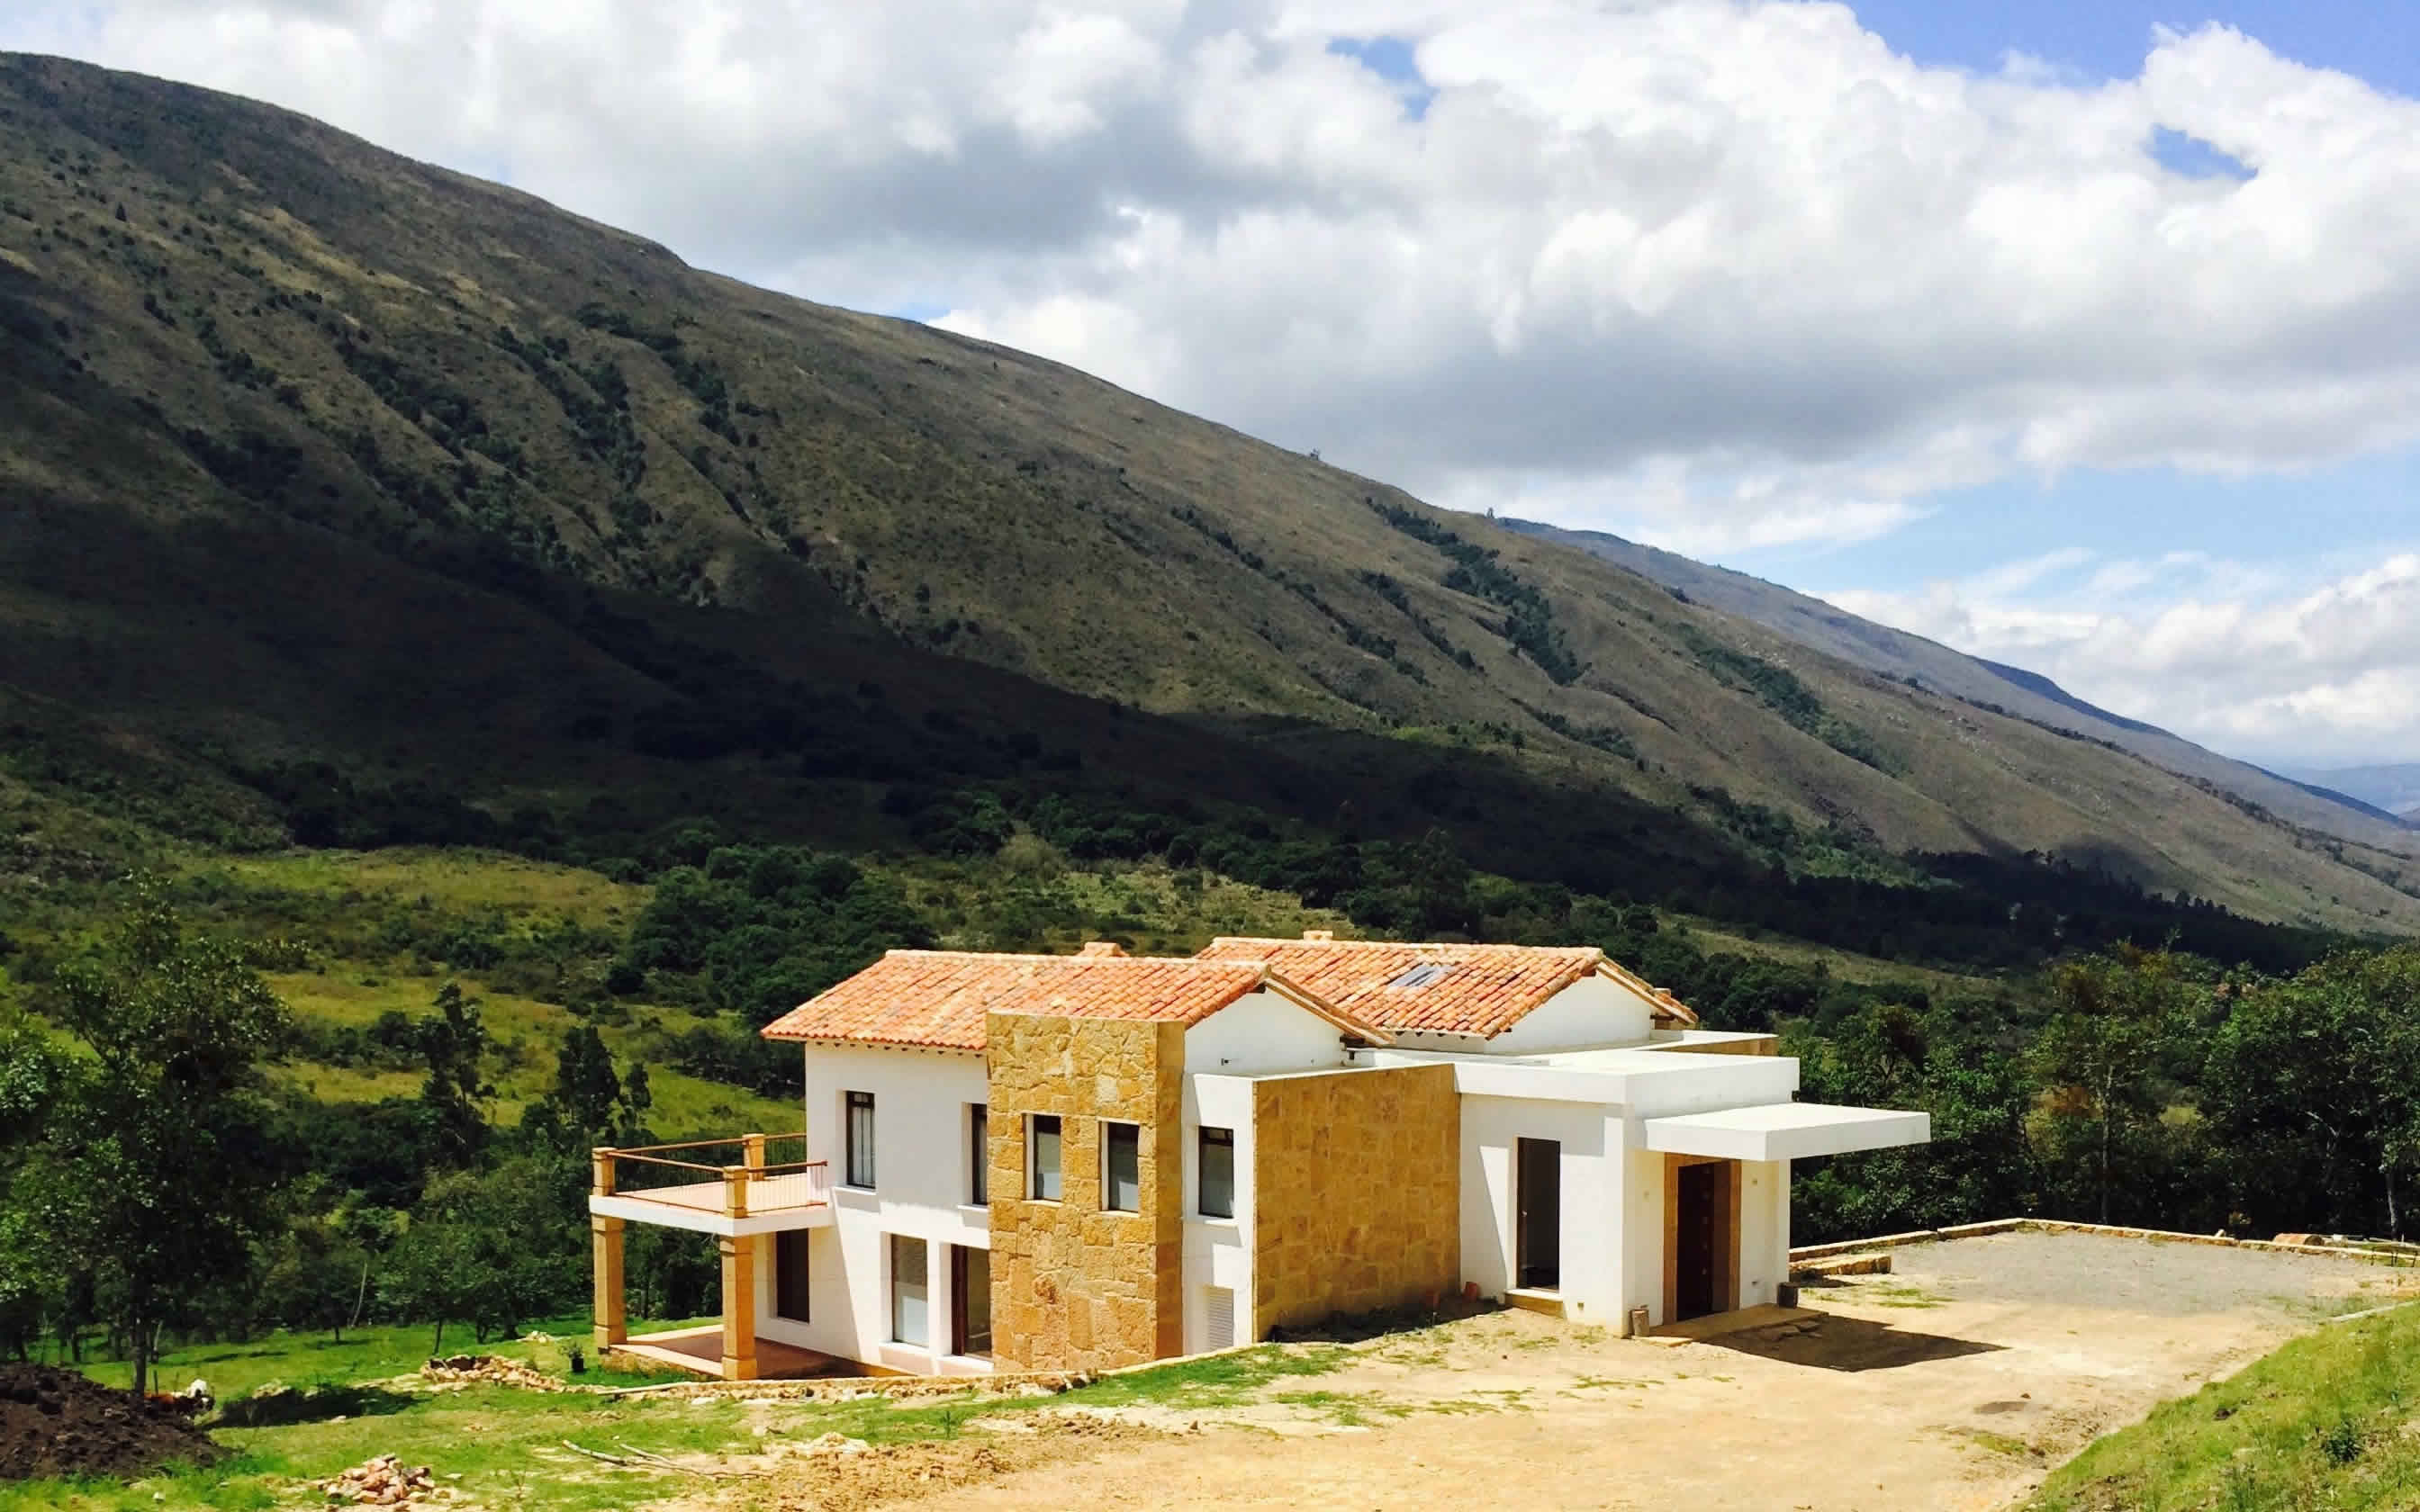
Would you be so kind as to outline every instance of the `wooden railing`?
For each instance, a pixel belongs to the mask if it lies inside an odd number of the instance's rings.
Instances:
[[[752,1134],[736,1138],[624,1148],[593,1149],[593,1192],[598,1196],[622,1196],[693,1208],[710,1208],[713,1187],[720,1185],[720,1211],[732,1217],[829,1205],[830,1186],[827,1161],[768,1160],[768,1155],[793,1147],[804,1153],[804,1134],[770,1135]],[[737,1159],[701,1159],[718,1152]]]

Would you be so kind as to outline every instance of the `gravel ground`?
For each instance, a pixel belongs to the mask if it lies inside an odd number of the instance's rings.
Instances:
[[[1186,1414],[1201,1432],[1152,1434],[1079,1445],[1068,1458],[914,1469],[904,1491],[911,1501],[1045,1512],[1196,1512],[1205,1507],[1365,1512],[1454,1507],[1597,1507],[1639,1512],[1990,1512],[2014,1505],[2054,1467],[2096,1435],[2137,1419],[2156,1402],[2228,1373],[2326,1317],[2420,1290],[2420,1272],[2337,1258],[2086,1235],[2019,1232],[1898,1248],[1892,1273],[1805,1289],[1807,1310],[1739,1334],[1678,1345],[1629,1340],[1525,1312],[1495,1313],[1368,1343],[1338,1372],[1285,1381],[1245,1407]],[[1003,1442],[972,1434],[935,1454],[999,1455]],[[717,1509],[748,1504],[725,1491]]]
[[[2288,1318],[2324,1317],[2370,1305],[2373,1298],[2416,1279],[2413,1271],[2331,1256],[2301,1255],[2190,1243],[2158,1242],[2089,1234],[2017,1231],[1972,1239],[1896,1248],[1891,1280],[1941,1298],[2011,1304],[2078,1304],[2150,1315],[2178,1317],[2236,1311],[2273,1312]]]

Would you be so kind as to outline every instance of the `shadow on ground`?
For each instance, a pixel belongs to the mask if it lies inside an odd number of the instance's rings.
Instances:
[[[1894,1328],[1885,1323],[1837,1316],[1825,1317],[1707,1338],[1705,1344],[1794,1365],[1848,1372],[1892,1368],[1931,1361],[2000,1351],[2005,1346]]]
[[[418,1400],[414,1396],[369,1386],[350,1385],[320,1385],[299,1389],[273,1387],[224,1405],[209,1425],[214,1427],[262,1427],[328,1420],[333,1418],[383,1415],[403,1411]]]

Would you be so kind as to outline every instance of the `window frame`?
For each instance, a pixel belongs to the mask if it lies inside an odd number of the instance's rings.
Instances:
[[[1131,1121],[1103,1119],[1097,1120],[1100,1153],[1100,1210],[1112,1212],[1137,1212],[1140,1211],[1140,1125]],[[1118,1201],[1118,1174],[1115,1167],[1116,1150],[1122,1142],[1130,1149],[1133,1160],[1131,1178],[1133,1199],[1130,1204]]]
[[[892,1233],[888,1235],[887,1269],[889,1279],[890,1342],[906,1348],[931,1349],[932,1328],[931,1324],[932,1273],[930,1242],[919,1236]],[[912,1298],[903,1287],[902,1246],[913,1246],[917,1261],[917,1278]],[[903,1304],[912,1300],[916,1305],[915,1323],[923,1337],[906,1337],[908,1314]]]
[[[1231,1126],[1197,1125],[1196,1143],[1195,1213],[1202,1218],[1231,1220],[1234,1217],[1235,1196],[1234,1131]],[[1225,1202],[1223,1211],[1214,1210],[1208,1203],[1210,1161],[1209,1153],[1214,1145],[1225,1149]]]
[[[854,1190],[876,1191],[879,1170],[876,1160],[877,1100],[873,1092],[846,1088],[844,1092],[843,1117],[844,1135],[844,1168],[842,1184]],[[857,1116],[861,1108],[864,1114],[862,1140]]]
[[[986,1103],[967,1103],[967,1148],[970,1168],[966,1190],[970,1207],[988,1207],[990,1199],[988,1171],[988,1106]]]
[[[1026,1189],[1028,1200],[1056,1202],[1064,1200],[1064,1120],[1060,1115],[1030,1114],[1026,1116]],[[1055,1191],[1046,1194],[1043,1190],[1045,1172],[1041,1158],[1041,1140],[1045,1124],[1048,1125],[1048,1132],[1052,1144],[1052,1160],[1047,1175]]]

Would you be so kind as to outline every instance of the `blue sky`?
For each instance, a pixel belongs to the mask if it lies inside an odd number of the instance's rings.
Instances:
[[[1451,505],[1609,530],[1822,594],[1862,613],[2055,676],[2084,697],[2273,765],[2420,760],[2420,5],[2085,3],[1809,5],[1776,0],[928,0],[685,8],[611,0],[22,0],[0,10],[0,46],[59,52],[274,100],[412,155],[504,180],[756,284],[1010,343]]]

